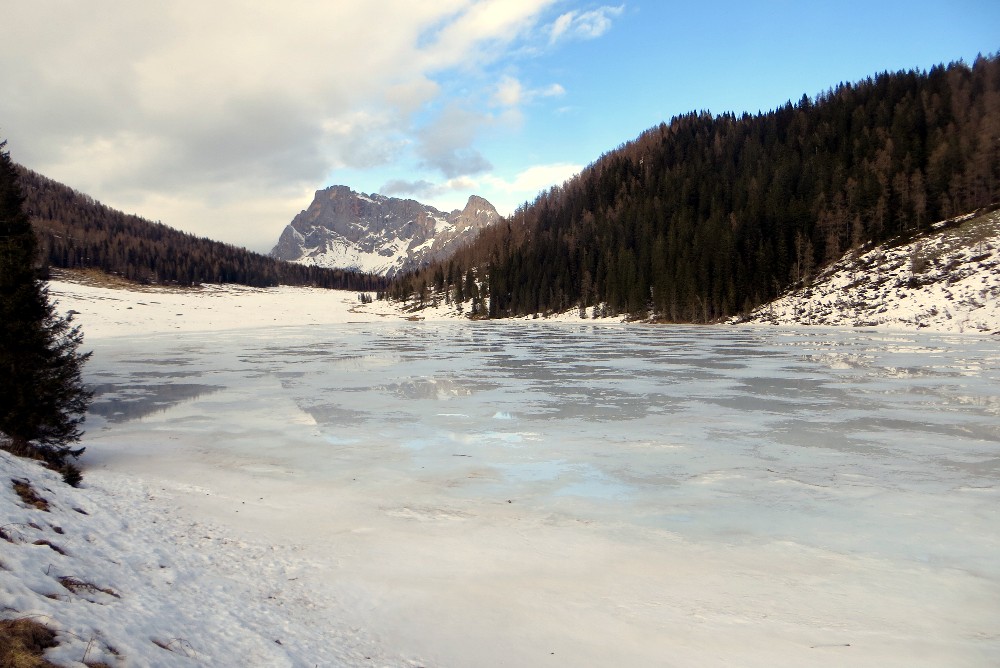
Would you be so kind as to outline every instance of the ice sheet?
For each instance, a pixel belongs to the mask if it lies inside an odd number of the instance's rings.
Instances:
[[[86,374],[100,388],[88,426],[86,463],[94,477],[135,476],[163,490],[156,503],[227,526],[247,544],[293,546],[311,566],[300,574],[315,602],[335,602],[315,623],[363,628],[394,654],[437,666],[582,665],[987,665],[1000,654],[1000,486],[1000,353],[995,340],[971,336],[720,328],[427,322],[341,325],[98,340]]]

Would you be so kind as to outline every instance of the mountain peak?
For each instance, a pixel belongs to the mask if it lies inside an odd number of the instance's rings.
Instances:
[[[492,204],[485,199],[477,195],[471,195],[468,200],[465,209],[466,212],[473,208],[482,209],[487,209],[485,208],[493,209]]]
[[[305,264],[334,268],[353,269],[390,276],[419,267],[433,260],[443,258],[474,237],[479,231],[501,219],[493,205],[483,198],[475,195],[470,197],[464,209],[445,213],[432,206],[409,199],[402,199],[376,194],[359,193],[344,185],[334,185],[317,191],[310,206],[298,214],[282,233],[271,255],[277,258]]]

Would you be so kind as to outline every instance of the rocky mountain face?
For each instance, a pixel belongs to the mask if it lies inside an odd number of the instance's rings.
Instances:
[[[413,200],[357,193],[345,186],[332,186],[317,192],[309,208],[299,213],[284,230],[271,253],[274,258],[323,267],[356,269],[361,271],[391,276],[446,256],[500,218],[492,204],[478,196],[470,197],[464,209],[445,213],[433,207]]]

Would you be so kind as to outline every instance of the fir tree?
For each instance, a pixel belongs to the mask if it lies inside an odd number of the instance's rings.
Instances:
[[[71,449],[70,444],[78,442],[82,434],[80,428],[91,394],[82,383],[82,367],[90,354],[77,352],[83,338],[79,327],[73,326],[71,318],[58,316],[39,275],[37,261],[37,242],[28,216],[25,211],[15,168],[4,148],[7,142],[0,142],[0,431],[9,439],[2,445],[15,454],[44,460],[49,466],[62,472],[65,480],[74,486],[80,479],[79,469],[68,460],[80,456],[84,449]]]

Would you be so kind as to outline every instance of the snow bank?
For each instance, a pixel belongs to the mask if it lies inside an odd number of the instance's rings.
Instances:
[[[175,511],[171,493],[134,478],[88,470],[83,489],[68,488],[55,473],[0,450],[0,609],[4,618],[31,617],[57,632],[58,646],[46,652],[46,658],[63,665],[79,665],[83,662],[136,666],[289,666],[312,665],[307,659],[322,656],[332,665],[415,665],[400,657],[386,657],[373,641],[341,621],[350,616],[342,610],[335,613],[341,623],[331,624],[326,618],[336,606],[333,602],[317,600],[297,576],[313,566],[293,547],[277,544],[256,544],[232,538],[226,530]],[[14,483],[27,484],[47,505],[46,511],[28,504],[15,492]]]
[[[311,565],[291,547],[250,543],[232,538],[219,527],[172,512],[169,499],[160,499],[155,516],[150,515],[153,500],[170,494],[125,476],[89,470],[83,489],[67,487],[55,473],[0,451],[0,528],[0,607],[5,618],[32,617],[57,632],[58,646],[45,653],[48,659],[66,666],[85,661],[115,666],[122,660],[130,666],[306,666],[305,657],[325,656],[335,665],[359,665],[373,659],[411,665],[399,657],[388,660],[370,640],[359,636],[347,624],[329,625],[321,621],[329,604],[314,600],[296,576]],[[25,483],[48,504],[46,511],[29,505],[15,492],[13,482]]]

